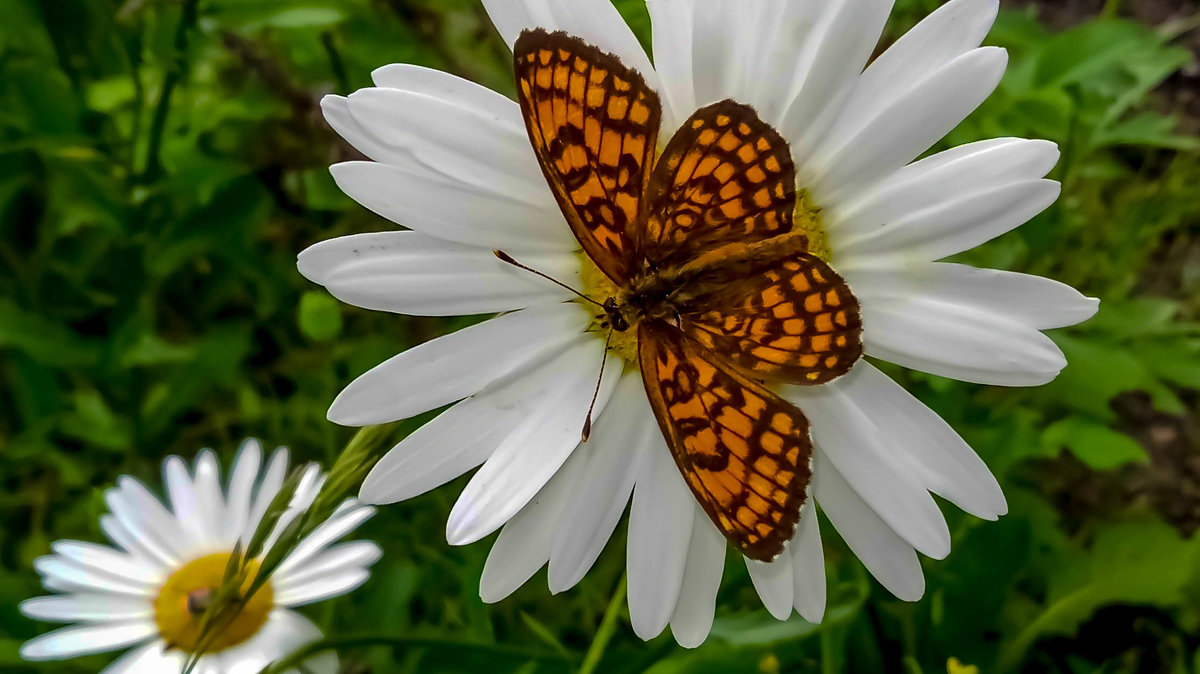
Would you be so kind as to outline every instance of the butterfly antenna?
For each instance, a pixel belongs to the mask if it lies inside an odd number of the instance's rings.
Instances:
[[[601,386],[611,340],[614,330],[610,328],[605,344],[603,358],[597,382],[585,421],[582,433],[582,441],[586,443],[589,439],[592,428],[592,418],[595,406]]]
[[[603,304],[591,298],[579,291],[560,281],[544,273],[523,264],[519,262],[503,251],[494,249],[493,253],[497,258],[506,263],[539,276],[571,292],[581,298],[589,302],[603,308]]]

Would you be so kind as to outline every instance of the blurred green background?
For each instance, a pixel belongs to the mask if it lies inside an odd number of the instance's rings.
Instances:
[[[465,324],[368,312],[340,305],[295,273],[295,254],[323,238],[390,227],[338,193],[326,166],[357,156],[326,127],[318,111],[320,96],[368,86],[371,69],[394,61],[429,64],[511,93],[508,53],[475,0],[5,0],[0,7],[0,548],[0,671],[82,673],[102,668],[108,657],[32,666],[18,660],[18,644],[46,629],[19,616],[14,605],[40,591],[29,564],[56,538],[98,539],[103,490],[124,472],[157,485],[160,459],[212,446],[228,459],[245,435],[292,447],[298,456],[330,462],[352,433],[324,421],[327,404],[350,379],[400,350]],[[669,634],[643,644],[620,618],[597,672],[946,672],[951,657],[982,671],[1200,673],[1200,327],[1200,30],[1197,0],[1083,0],[1005,3],[989,42],[1009,48],[1013,62],[999,91],[943,145],[1002,135],[1049,138],[1062,146],[1063,199],[1035,221],[963,258],[973,263],[1052,276],[1104,300],[1100,316],[1078,329],[1055,333],[1071,364],[1055,383],[1032,391],[981,387],[888,368],[967,438],[1000,477],[1012,511],[998,523],[978,522],[947,505],[955,549],[946,561],[925,561],[929,589],[921,603],[902,604],[873,582],[830,529],[825,533],[830,594],[825,624],[776,623],[761,606],[742,564],[730,556],[710,641],[693,652],[677,647]],[[511,598],[490,608],[478,600],[478,581],[489,543],[451,549],[444,541],[444,521],[462,482],[384,510],[363,531],[388,551],[366,588],[308,611],[333,636],[375,635],[392,640],[341,649],[347,672],[569,672],[580,666],[625,566],[623,528],[578,589],[550,598],[541,574]],[[885,43],[940,4],[937,0],[899,0]],[[617,1],[644,41],[650,27],[642,0]]]

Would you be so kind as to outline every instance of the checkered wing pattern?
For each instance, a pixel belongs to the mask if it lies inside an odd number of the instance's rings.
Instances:
[[[630,279],[635,250],[633,230],[638,223],[642,199],[654,160],[662,110],[660,99],[637,72],[623,66],[617,58],[562,32],[552,33],[539,29],[522,33],[515,44],[514,54],[518,95],[532,145],[547,180],[571,228],[586,253],[608,277],[619,283]]]
[[[641,253],[660,268],[683,265],[726,244],[749,244],[791,232],[796,198],[796,173],[787,142],[750,107],[728,100],[699,109],[670,140],[650,179],[647,196],[647,223],[638,243]]]
[[[747,557],[767,562],[779,555],[793,534],[811,477],[812,448],[808,422],[801,411],[763,386],[726,365],[673,326],[649,320],[639,325],[639,357],[643,379],[651,405],[677,464],[695,497],[720,531]]]
[[[723,284],[698,302],[704,307],[684,317],[683,330],[706,348],[718,354],[748,375],[758,379],[806,385],[825,383],[846,373],[863,353],[860,305],[842,278],[820,259],[810,254],[800,254],[762,269],[748,268],[745,275],[734,283]]]

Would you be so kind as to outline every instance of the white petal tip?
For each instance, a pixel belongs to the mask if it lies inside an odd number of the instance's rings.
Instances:
[[[803,608],[799,606],[795,606],[796,610],[799,614],[801,618],[810,623],[816,625],[820,624],[823,620],[824,616],[824,605],[818,610],[809,610],[807,607]]]
[[[370,506],[380,506],[392,504],[404,499],[392,498],[385,486],[376,482],[378,481],[371,481],[369,474],[360,489],[357,499],[360,503]]]
[[[925,587],[923,583],[919,586],[915,586],[911,588],[903,588],[891,590],[894,596],[902,601],[913,603],[920,601],[924,595]]]

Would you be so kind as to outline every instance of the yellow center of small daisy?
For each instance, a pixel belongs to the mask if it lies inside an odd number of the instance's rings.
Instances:
[[[807,240],[807,251],[827,263],[832,259],[832,252],[821,219],[821,210],[812,203],[807,191],[802,189],[797,192],[792,231],[804,234]],[[590,302],[579,299],[577,301],[596,314],[587,330],[602,340],[609,339],[611,351],[631,363],[637,363],[637,329],[632,329],[622,332],[610,331],[605,322],[605,312]],[[619,297],[621,289],[581,250],[578,254],[581,261],[581,277],[584,295],[602,304],[610,298]]]
[[[230,557],[230,553],[216,553],[190,562],[171,575],[162,587],[155,602],[155,619],[159,633],[169,647],[192,653],[200,645],[202,617],[222,584]],[[218,633],[209,636],[205,652],[218,652],[245,642],[262,628],[274,606],[273,591],[269,582],[256,591],[232,620],[224,620],[217,624],[225,626]],[[256,562],[251,562],[241,591],[248,590],[257,569]]]

